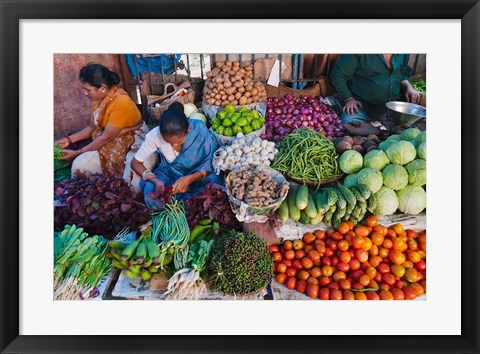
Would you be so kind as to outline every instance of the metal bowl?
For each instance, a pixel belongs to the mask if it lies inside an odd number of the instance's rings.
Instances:
[[[390,120],[398,124],[402,124],[408,126],[412,125],[426,116],[426,108],[422,106],[416,104],[405,102],[395,101],[391,101],[386,103],[386,105],[389,115]]]

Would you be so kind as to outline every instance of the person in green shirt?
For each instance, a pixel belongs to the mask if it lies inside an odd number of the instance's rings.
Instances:
[[[340,117],[343,123],[351,123],[355,121],[366,123],[377,120],[386,120],[386,102],[400,100],[402,93],[407,102],[418,103],[421,96],[409,83],[408,78],[411,74],[411,69],[408,65],[409,54],[347,54],[340,57],[333,69],[331,75],[331,81],[343,106],[343,111]]]

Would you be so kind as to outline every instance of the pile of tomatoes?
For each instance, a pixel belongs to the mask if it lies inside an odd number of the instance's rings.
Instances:
[[[274,261],[275,280],[289,289],[304,293],[310,297],[325,300],[411,300],[426,293],[426,232],[418,233],[412,230],[405,230],[400,223],[389,228],[378,224],[378,217],[371,215],[365,219],[365,225],[354,226],[350,221],[341,223],[337,229],[332,228],[326,231],[320,230],[304,234],[303,238],[292,241],[286,240],[281,244],[268,246]]]

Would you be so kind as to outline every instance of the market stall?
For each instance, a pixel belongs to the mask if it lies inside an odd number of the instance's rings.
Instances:
[[[182,101],[187,118],[200,120],[207,126],[217,145],[212,162],[213,172],[222,178],[223,185],[208,185],[185,202],[175,197],[170,186],[150,192],[150,197],[162,202],[162,210],[149,210],[123,178],[100,175],[70,178],[66,164],[60,162],[61,152],[55,149],[55,206],[54,299],[105,299],[112,298],[158,300],[241,299],[408,300],[426,299],[426,132],[424,128],[425,114],[399,112],[401,118],[390,126],[384,122],[376,122],[377,133],[364,136],[349,133],[344,127],[332,98],[285,95],[281,97],[267,97],[266,84],[254,78],[252,65],[243,66],[240,62],[215,62],[213,70],[207,72],[202,101],[192,105],[192,96]],[[169,107],[153,100],[154,107],[164,112]],[[416,86],[424,90],[424,78]],[[417,119],[405,120],[409,114]]]

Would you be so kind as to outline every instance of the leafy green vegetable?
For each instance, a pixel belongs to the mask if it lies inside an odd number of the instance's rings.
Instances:
[[[383,184],[383,176],[381,172],[373,168],[363,168],[358,174],[358,183],[366,185],[373,193],[375,193],[379,191]]]
[[[399,204],[398,209],[405,214],[416,215],[423,211],[426,207],[426,193],[422,187],[414,186],[408,186],[398,191],[397,192],[398,200]]]
[[[410,163],[405,167],[408,173],[409,179],[409,184],[411,185],[418,186],[422,186],[426,184],[426,161],[422,159],[416,159]]]
[[[394,190],[398,190],[404,188],[408,184],[409,180],[409,176],[407,170],[402,166],[393,164],[389,164],[383,171],[383,181],[384,185]]]
[[[347,175],[344,180],[343,185],[348,188],[350,188],[357,185],[358,183],[358,175],[356,174],[350,174],[352,175]]]
[[[419,79],[411,80],[410,82],[413,88],[424,95],[426,95],[426,78],[417,78]]]
[[[71,177],[71,171],[70,162],[68,161],[58,160],[66,154],[59,151],[62,149],[58,145],[54,145],[54,180],[55,182],[59,182],[63,180]]]
[[[415,146],[418,147],[421,143],[426,141],[426,131],[424,131],[417,135],[417,137],[415,139]]]
[[[55,191],[60,206],[56,206],[54,210],[54,222],[56,230],[60,230],[67,224],[74,224],[85,229],[89,234],[100,234],[107,238],[112,238],[120,231],[125,228],[135,229],[149,220],[150,214],[145,204],[136,201],[134,192],[123,178],[98,174],[94,174],[88,177],[77,177],[63,180]]]
[[[414,146],[410,142],[406,141],[398,141],[391,145],[387,148],[386,153],[390,161],[395,164],[401,165],[405,165],[414,160],[416,156],[416,150]]]
[[[347,150],[340,156],[339,163],[340,168],[344,173],[351,174],[358,172],[363,166],[363,159],[362,155],[358,152],[354,150]]]
[[[371,150],[371,151],[367,153],[364,157],[364,167],[368,167],[373,168],[377,170],[382,171],[390,162],[387,156],[383,150]]]
[[[55,145],[54,148],[54,159],[58,159],[63,157],[67,154],[61,152],[61,147],[59,145]]]
[[[417,149],[418,155],[420,158],[426,160],[426,142],[422,142],[418,147]]]
[[[397,209],[399,204],[396,193],[390,188],[383,186],[375,195],[377,199],[377,206],[375,210],[375,215],[381,216],[386,215],[392,215]]]
[[[416,128],[409,128],[405,130],[404,130],[401,135],[401,139],[404,140],[411,141],[411,140],[416,138],[420,133],[420,130]]]

